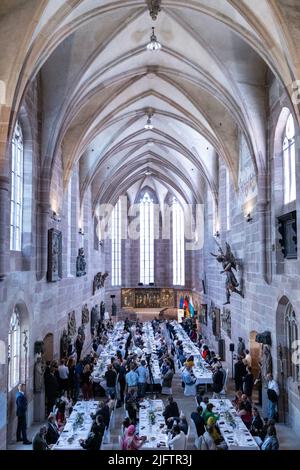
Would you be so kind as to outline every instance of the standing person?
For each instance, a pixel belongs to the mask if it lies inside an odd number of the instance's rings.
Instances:
[[[82,393],[83,391],[84,400],[88,400],[92,398],[93,391],[92,387],[91,376],[91,369],[89,364],[86,364],[83,370],[82,375]]]
[[[25,384],[19,384],[18,389],[16,396],[16,414],[18,418],[17,433],[17,442],[23,441],[23,444],[27,445],[33,443],[27,439],[27,422],[26,418],[27,410],[27,399],[25,395]]]
[[[237,353],[239,357],[240,356],[243,357],[245,353],[246,348],[245,345],[245,344],[242,338],[240,336],[238,339]]]
[[[82,337],[79,333],[76,339],[75,345],[77,357],[77,362],[81,361],[80,360],[81,354],[83,347],[83,342]]]
[[[242,391],[243,389],[243,378],[246,374],[246,367],[242,360],[242,356],[238,356],[237,362],[235,363],[234,368],[235,391]]]
[[[110,364],[107,366],[107,370],[105,374],[106,384],[106,395],[108,396],[112,395],[114,399],[116,396],[116,386],[117,374],[115,370],[114,371],[113,366],[114,365]]]
[[[243,385],[243,391],[248,398],[251,399],[252,395],[253,388],[254,384],[254,377],[252,373],[252,369],[249,365],[247,368],[247,372],[243,380],[244,384]]]
[[[278,408],[279,388],[278,383],[274,380],[273,376],[270,372],[267,376],[268,383],[267,384],[268,406],[268,418],[278,420]]]
[[[60,392],[63,392],[68,391],[69,385],[69,370],[65,363],[65,361],[66,360],[62,359],[58,368],[60,390]]]
[[[146,363],[145,360],[142,360],[140,365],[136,370],[137,375],[138,373],[138,397],[144,397],[146,393],[147,381],[148,375],[148,371],[146,367]]]
[[[252,358],[248,349],[246,349],[245,352],[245,356],[243,361],[247,368],[248,365],[249,366],[251,367],[252,365]]]
[[[55,374],[55,370],[52,366],[50,372],[51,373],[47,377],[47,386],[45,383],[45,392],[47,400],[47,415],[49,415],[52,411],[59,393],[59,385]]]

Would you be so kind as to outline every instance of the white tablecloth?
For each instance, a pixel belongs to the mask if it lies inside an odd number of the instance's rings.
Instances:
[[[139,436],[146,436],[147,439],[141,448],[145,450],[155,449],[168,450],[167,441],[167,436],[166,429],[165,420],[163,416],[164,405],[162,400],[145,400],[145,406],[140,408],[139,413]],[[155,416],[155,420],[154,424],[151,424],[149,416],[150,413],[153,412]]]
[[[245,425],[240,417],[238,416],[236,411],[230,400],[227,399],[223,400],[219,400],[211,399],[210,403],[214,404],[213,412],[220,415],[219,421],[217,421],[221,434],[225,441],[227,445],[229,450],[259,450],[259,447],[250,432]],[[231,418],[229,421],[226,415],[229,413]],[[230,423],[231,420],[233,421],[233,427]]]
[[[83,450],[79,442],[80,439],[87,439],[92,426],[92,419],[90,416],[91,413],[95,413],[98,406],[99,402],[90,400],[92,401],[78,401],[74,407],[72,412],[60,436],[58,441],[52,448],[52,450]],[[79,415],[82,415],[84,420],[81,426],[77,426],[75,425],[76,420]]]

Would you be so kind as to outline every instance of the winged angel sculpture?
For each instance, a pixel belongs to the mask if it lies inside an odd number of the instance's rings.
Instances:
[[[220,272],[221,274],[226,273],[226,281],[225,285],[226,289],[226,297],[227,301],[223,304],[225,305],[230,304],[230,297],[233,292],[238,294],[242,297],[244,297],[241,289],[238,290],[239,284],[233,271],[237,271],[238,262],[232,253],[230,245],[226,242],[226,253],[224,253],[220,245],[218,243],[219,249],[218,248],[219,254],[210,253],[215,257],[218,262],[222,264],[223,268]]]

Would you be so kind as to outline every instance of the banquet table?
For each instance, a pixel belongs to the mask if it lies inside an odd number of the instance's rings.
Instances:
[[[121,321],[116,324],[113,332],[109,335],[109,339],[102,352],[95,366],[92,374],[92,378],[93,382],[98,383],[103,382],[103,385],[105,385],[104,375],[107,369],[107,365],[111,363],[111,357],[116,355],[117,352],[120,348],[121,345],[124,352],[125,348],[126,342],[127,341],[129,333],[124,331],[124,323],[125,322]]]
[[[52,450],[83,450],[79,442],[80,439],[86,440],[88,436],[92,426],[93,421],[90,415],[91,413],[95,413],[99,404],[100,403],[96,401],[93,400],[89,401],[78,401],[74,407],[72,412],[66,423],[62,432],[56,444],[52,448]],[[83,420],[82,423],[76,424],[76,420]]]
[[[167,436],[166,429],[165,420],[163,416],[164,405],[162,400],[144,400],[144,401],[140,408],[139,413],[139,427],[138,425],[139,436],[146,436],[147,439],[141,448],[141,450],[162,449],[160,450],[168,449],[167,440]]]
[[[222,400],[215,399],[211,399],[210,402],[214,405],[213,412],[221,416],[217,422],[220,432],[228,447],[228,450],[260,450],[258,445],[248,429],[247,428],[240,417],[238,416],[236,411],[230,400],[226,399]]]

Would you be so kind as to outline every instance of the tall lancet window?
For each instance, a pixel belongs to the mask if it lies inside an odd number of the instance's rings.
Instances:
[[[121,218],[121,200],[119,199],[112,212],[112,231],[111,235],[112,243],[112,286],[121,286]]]
[[[287,204],[295,200],[296,198],[296,166],[295,143],[295,131],[294,120],[291,113],[287,121],[284,138],[283,145],[283,155],[284,177],[284,203]]]
[[[21,344],[21,330],[19,312],[17,308],[15,308],[11,318],[9,330],[8,343],[8,374],[9,390],[13,389],[19,383],[20,379],[20,366]]]
[[[11,208],[10,231],[10,249],[16,251],[21,251],[22,227],[23,199],[23,165],[24,167],[23,136],[21,126],[17,122],[12,141],[12,156],[11,179]]]
[[[172,229],[173,241],[173,285],[185,285],[185,255],[184,232],[184,215],[183,210],[178,202],[174,197],[172,208],[172,223],[173,231]]]
[[[226,230],[230,230],[231,226],[230,221],[230,175],[228,169],[226,169]]]
[[[146,192],[140,202],[140,282],[147,285],[154,282],[154,208],[153,199],[151,199],[149,194]]]

